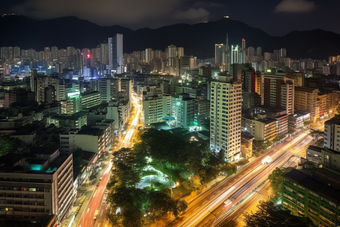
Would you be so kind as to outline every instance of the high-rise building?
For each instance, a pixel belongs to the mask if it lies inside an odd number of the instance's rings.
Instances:
[[[296,110],[304,110],[309,111],[311,120],[314,122],[318,117],[319,119],[319,107],[317,102],[318,98],[319,89],[315,88],[303,87],[295,87],[294,104],[295,111]]]
[[[227,75],[225,72],[219,74],[219,80],[213,81],[211,83],[210,111],[210,144],[212,149],[225,152],[225,158],[229,160],[236,160],[240,157],[241,147],[241,115],[242,105],[241,82],[234,81],[231,76]]]
[[[145,51],[145,63],[151,63],[151,62],[154,58],[154,51],[150,48],[146,48]]]
[[[236,46],[232,45],[231,46],[231,59],[230,64],[233,65],[231,64],[236,64],[240,63],[240,48],[237,44]]]
[[[171,97],[171,116],[175,118],[176,126],[176,127],[189,128],[190,126],[194,126],[195,112],[194,108],[195,104],[195,99],[188,96],[190,95],[186,93],[182,93]]]
[[[286,58],[287,57],[286,48],[281,48],[280,51],[280,58]]]
[[[81,105],[80,91],[76,91],[74,92],[67,92],[66,95],[66,100],[61,101],[61,113],[64,114],[73,114],[78,112],[81,111],[82,106]]]
[[[101,43],[100,46],[100,62],[105,65],[108,65],[109,64],[109,60],[108,49],[107,43]]]
[[[272,60],[272,55],[271,57],[272,54],[268,52],[264,52],[264,61],[268,61]]]
[[[39,104],[43,102],[45,102],[46,99],[45,94],[46,96],[45,89],[50,85],[52,85],[52,78],[48,76],[41,76],[37,74],[37,70],[32,70],[31,73],[30,83],[31,91],[33,91],[35,94],[35,99]]]
[[[67,57],[70,56],[74,55],[75,53],[75,48],[71,46],[67,47]]]
[[[282,108],[286,110],[288,115],[293,114],[294,112],[294,84],[293,80],[290,79],[285,77],[285,74],[281,75],[265,74],[264,77],[264,104],[268,106],[277,107]]]
[[[226,71],[229,72],[230,72],[231,68],[231,53],[229,44],[228,33],[226,35],[225,55],[225,59],[224,57],[225,62],[224,63],[226,67],[225,68]]]
[[[256,50],[256,56],[262,56],[262,47],[257,47]]]
[[[257,55],[256,54],[255,48],[253,47],[249,47],[246,49],[248,49],[247,53],[248,51],[247,56],[249,57]]]
[[[243,37],[242,39],[242,50],[245,50],[246,48],[246,41]]]
[[[51,48],[51,60],[54,61],[58,61],[58,47],[54,46]]]
[[[119,74],[123,72],[123,35],[117,33],[115,37],[109,37],[108,40],[108,57],[109,63],[113,72]]]
[[[184,47],[178,47],[177,50],[177,57],[180,58],[184,56]]]
[[[20,54],[21,56],[20,51],[20,47],[17,46],[13,48],[13,57],[16,58],[20,58]]]
[[[149,95],[151,96],[143,95],[143,107],[144,125],[148,125],[152,123],[156,123],[163,120],[164,117],[168,117],[168,113],[170,112],[171,95],[154,94],[156,95]]]
[[[225,61],[224,56],[225,58],[225,49],[223,44],[215,44],[215,64],[220,65],[222,65]]]
[[[124,101],[126,102],[131,100],[131,95],[132,89],[131,84],[131,80],[123,78],[119,78],[111,79],[113,78],[109,78],[105,79],[101,79],[99,80],[99,84],[98,86],[101,98],[101,101],[108,102],[112,100],[115,100],[120,102]]]
[[[324,127],[324,147],[327,148],[338,151],[340,151],[340,115],[336,115],[335,117],[325,122]]]
[[[45,47],[44,50],[44,59],[43,60],[47,61],[51,60],[51,54],[50,47]]]

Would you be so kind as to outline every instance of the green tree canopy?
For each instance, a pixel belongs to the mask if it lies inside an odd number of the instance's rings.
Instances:
[[[19,139],[7,137],[8,136],[1,136],[0,139],[0,156],[1,156],[5,155],[14,150],[20,147],[21,143],[21,141]]]
[[[246,223],[245,227],[288,227],[292,226],[301,227],[313,227],[315,226],[311,220],[306,217],[295,216],[291,214],[291,212],[287,210],[282,210],[280,206],[277,205],[270,201],[260,201],[257,207],[259,209],[255,213],[251,212],[251,214],[248,213],[244,214],[244,222]]]
[[[280,193],[282,186],[283,175],[288,172],[291,168],[281,169],[277,167],[271,172],[271,173],[268,177],[270,183],[273,190],[273,191],[276,195]]]

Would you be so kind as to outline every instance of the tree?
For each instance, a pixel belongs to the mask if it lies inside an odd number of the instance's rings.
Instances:
[[[311,227],[315,226],[309,218],[305,217],[296,216],[292,215],[289,210],[282,210],[280,206],[275,204],[270,201],[260,201],[257,207],[259,209],[255,213],[251,212],[251,214],[248,213],[244,214],[245,227],[285,227],[289,226],[304,227]]]
[[[78,172],[82,169],[84,165],[84,161],[82,159],[83,154],[83,150],[79,148],[77,148],[73,153],[73,164],[74,172]]]
[[[310,120],[306,121],[304,123],[305,127],[306,126],[311,124],[313,122]]]
[[[6,155],[7,154],[12,151],[16,149],[20,146],[21,142],[21,141],[16,138],[12,138],[4,136],[1,136],[0,139],[0,156]]]
[[[274,193],[277,195],[280,193],[282,186],[283,175],[291,169],[292,168],[287,168],[283,170],[279,169],[281,168],[276,167],[268,177],[269,180]]]

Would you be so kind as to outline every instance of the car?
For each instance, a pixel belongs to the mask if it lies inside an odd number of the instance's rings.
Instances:
[[[94,216],[94,218],[92,219],[96,220],[99,213],[99,210],[96,210]]]
[[[102,177],[100,177],[99,181],[102,181]]]

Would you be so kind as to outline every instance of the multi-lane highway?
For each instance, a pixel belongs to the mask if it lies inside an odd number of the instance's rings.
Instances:
[[[233,201],[229,205],[233,205],[244,196],[257,181],[263,181],[274,168],[287,160],[290,156],[286,152],[292,145],[296,144],[302,140],[307,136],[307,132],[301,132],[293,139],[287,143],[281,144],[266,154],[271,157],[274,161],[271,165],[267,166],[262,165],[261,161],[265,156],[254,161],[237,174],[229,179],[222,182],[217,186],[199,196],[196,200],[189,204],[187,211],[180,217],[169,223],[168,226],[197,226],[208,217],[211,216],[211,219],[216,219],[222,212],[221,210],[219,214],[212,214],[216,209],[224,203],[229,197],[234,195]],[[241,187],[245,185],[249,186],[245,189]],[[240,194],[235,194],[241,189]],[[214,220],[207,220],[207,222],[211,222]],[[224,207],[222,208],[226,209],[229,207]]]
[[[313,139],[311,136],[306,136],[304,139],[294,145],[290,151],[286,153],[280,158],[279,158],[269,166],[268,166],[266,170],[259,174],[251,180],[246,183],[229,198],[234,202],[229,205],[222,205],[220,206],[212,212],[215,215],[209,214],[204,220],[200,222],[197,226],[211,226],[213,223],[213,226],[220,226],[224,223],[233,226],[233,224],[239,226],[244,226],[239,224],[240,221],[242,224],[242,217],[237,221],[235,221],[238,217],[242,215],[246,209],[250,207],[255,208],[259,200],[268,199],[268,193],[269,185],[267,184],[261,185],[267,178],[270,173],[274,168],[283,166],[284,167],[293,167],[297,165],[301,156],[299,155],[306,152],[306,148],[310,145]]]

